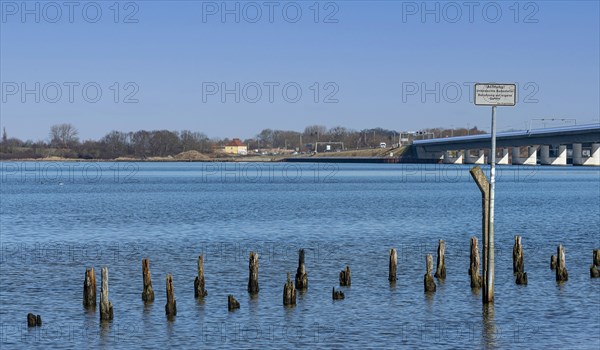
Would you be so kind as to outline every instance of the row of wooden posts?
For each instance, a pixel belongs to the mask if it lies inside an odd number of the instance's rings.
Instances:
[[[283,305],[292,306],[296,304],[296,290],[306,290],[308,286],[308,278],[305,266],[305,252],[303,248],[299,252],[298,268],[293,283],[289,271],[283,290]],[[437,265],[435,274],[433,274],[433,260],[432,255],[426,255],[426,272],[424,276],[424,292],[431,293],[436,291],[436,285],[434,279],[446,279],[445,254],[445,242],[440,239],[437,251]],[[470,237],[470,264],[469,271],[471,288],[475,289],[482,288],[483,282],[480,273],[480,257],[477,237]],[[513,272],[516,277],[515,282],[520,285],[527,284],[527,274],[524,270],[524,256],[521,236],[515,236],[515,241],[513,249]],[[103,267],[101,272],[102,280],[100,298],[100,321],[113,320],[113,306],[109,299],[108,288],[108,267]],[[90,268],[85,270],[85,276],[83,288],[83,306],[88,307],[96,307],[96,282],[94,268]],[[569,280],[565,262],[565,250],[561,244],[557,248],[557,254],[552,256],[550,265],[551,269],[556,271],[556,281],[563,282]],[[141,297],[146,304],[154,301],[154,293],[151,280],[149,263],[149,259],[142,259],[143,290]],[[248,292],[252,295],[259,293],[258,274],[258,254],[251,252],[249,259],[249,267]],[[194,282],[194,298],[203,298],[209,294],[205,288],[204,269],[204,260],[202,254],[197,261],[197,275]],[[166,288],[167,302],[165,306],[165,312],[168,317],[176,316],[177,311],[174,293],[172,275],[167,273],[166,280]],[[397,250],[392,248],[389,254],[389,273],[388,280],[394,283],[397,279]],[[592,278],[600,277],[600,249],[593,251],[593,263],[589,270]],[[351,286],[351,274],[350,267],[346,266],[339,274],[339,286]],[[228,310],[233,311],[241,306],[233,295],[228,295]],[[32,326],[41,325],[41,317],[28,314],[28,324]],[[332,300],[344,299],[344,293],[334,287],[332,291]]]

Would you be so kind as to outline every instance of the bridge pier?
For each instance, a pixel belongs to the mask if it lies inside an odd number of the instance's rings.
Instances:
[[[485,162],[485,153],[483,149],[479,149],[477,155],[478,156],[471,156],[470,151],[471,150],[466,150],[464,151],[465,155],[465,163],[468,164],[484,164]]]
[[[513,149],[512,164],[517,165],[536,165],[537,163],[537,146],[528,146],[527,148],[528,156],[524,158],[520,158],[520,147],[513,147]]]
[[[502,148],[502,153],[501,157],[497,158],[497,162],[496,163],[500,165],[508,165],[509,163],[509,158],[508,154],[509,154],[508,148]]]
[[[444,153],[443,162],[446,164],[463,164],[463,151],[459,150],[455,152],[455,155],[451,154],[454,153],[453,151],[445,151]]]
[[[582,154],[582,143],[573,143],[573,165],[592,166],[600,166],[600,143],[592,143],[591,149],[591,153],[589,157],[584,157]]]
[[[540,145],[540,163],[543,165],[567,165],[567,150],[566,145],[558,145],[558,155],[555,157],[550,157],[549,154],[550,145]]]

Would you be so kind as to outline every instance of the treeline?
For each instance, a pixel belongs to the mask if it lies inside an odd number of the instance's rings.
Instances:
[[[4,128],[0,145],[0,159],[42,158],[52,156],[80,159],[112,159],[123,157],[146,159],[152,157],[169,157],[188,151],[195,151],[208,155],[217,155],[231,139],[210,138],[204,133],[187,130],[179,131],[160,130],[131,132],[111,131],[99,140],[80,140],[78,130],[71,124],[59,124],[51,127],[48,140],[32,141],[23,141],[17,138],[10,137]],[[340,149],[343,142],[343,149],[355,149],[376,148],[384,141],[389,147],[396,146],[400,142],[405,145],[415,139],[456,136],[484,133],[476,127],[469,129],[447,129],[439,128],[422,130],[416,133],[410,133],[378,128],[357,131],[340,126],[329,129],[320,125],[313,125],[305,128],[303,132],[284,130],[264,129],[254,137],[242,141],[248,146],[248,153],[252,154],[254,150],[263,151],[283,150],[305,152],[313,151],[317,142],[336,142],[336,149]]]

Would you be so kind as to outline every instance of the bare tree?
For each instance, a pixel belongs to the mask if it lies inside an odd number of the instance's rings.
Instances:
[[[72,124],[64,123],[62,124],[53,125],[50,130],[50,136],[51,144],[55,146],[66,148],[70,145],[78,142],[78,131]]]

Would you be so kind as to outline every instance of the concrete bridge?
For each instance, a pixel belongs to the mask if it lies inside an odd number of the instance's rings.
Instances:
[[[541,165],[571,165],[600,166],[600,124],[593,124],[497,133],[497,145],[496,154],[497,164]],[[491,134],[485,134],[477,135],[423,140],[417,140],[413,142],[417,157],[422,160],[434,160],[450,164],[487,164],[491,143]]]

